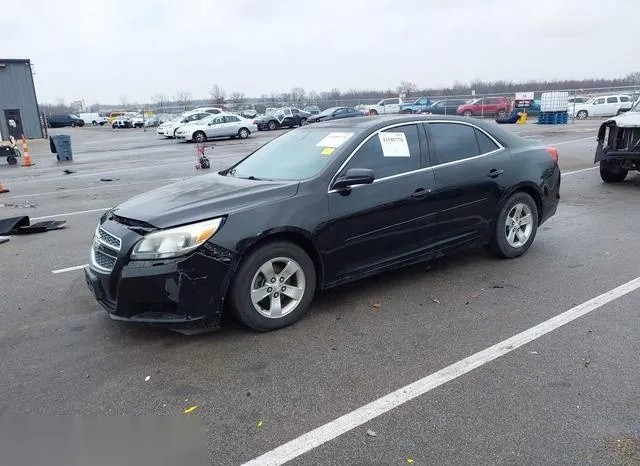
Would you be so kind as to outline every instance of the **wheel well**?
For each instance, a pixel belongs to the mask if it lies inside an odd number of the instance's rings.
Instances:
[[[314,265],[316,273],[316,289],[322,289],[324,285],[324,271],[322,262],[319,254],[312,242],[303,235],[295,232],[280,232],[268,236],[254,243],[242,252],[239,264],[248,253],[269,242],[279,240],[287,241],[295,244],[303,249],[310,257]]]
[[[538,222],[540,222],[542,218],[543,214],[542,198],[539,192],[535,189],[531,187],[524,187],[520,187],[513,193],[518,192],[524,192],[532,197],[536,204],[538,215]]]

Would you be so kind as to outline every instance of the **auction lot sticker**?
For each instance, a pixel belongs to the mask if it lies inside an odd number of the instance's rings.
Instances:
[[[326,137],[316,144],[317,147],[323,147],[338,148],[351,137],[355,133],[333,132],[334,133],[329,133]]]
[[[406,137],[404,132],[382,132],[378,133],[383,152],[383,157],[410,157],[410,153]]]

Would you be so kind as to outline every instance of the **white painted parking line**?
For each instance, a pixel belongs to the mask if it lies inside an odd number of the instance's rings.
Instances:
[[[640,276],[616,288],[606,292],[533,327],[414,382],[300,436],[244,464],[247,465],[281,465],[326,443],[405,403],[494,360],[534,340],[631,292],[640,288]]]
[[[62,269],[54,270],[51,272],[54,274],[66,273],[67,272],[74,271],[82,269],[89,264],[84,264],[82,265],[74,266]]]
[[[580,169],[563,173],[562,172],[561,176],[571,175],[594,170],[600,167],[589,167],[591,168]]]
[[[41,220],[53,218],[70,216],[75,215],[98,212],[103,211],[103,212],[111,208],[112,207],[104,207],[102,208],[89,210],[72,212],[45,216],[39,217],[34,217],[30,219],[36,221]]]
[[[595,142],[596,141],[596,137],[594,136],[590,136],[592,137],[588,137],[571,140],[558,142],[554,143],[547,144],[553,146],[557,145],[568,144],[587,140],[591,140]]]

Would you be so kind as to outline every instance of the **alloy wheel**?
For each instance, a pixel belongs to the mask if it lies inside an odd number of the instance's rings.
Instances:
[[[512,208],[507,215],[505,223],[505,232],[507,243],[514,248],[520,248],[525,245],[531,236],[533,229],[533,217],[532,212],[529,206],[523,203],[517,203]]]
[[[250,294],[254,309],[264,317],[276,319],[286,316],[296,309],[304,296],[306,284],[305,275],[301,266],[295,261],[287,257],[276,257],[265,262],[255,274],[251,282]]]

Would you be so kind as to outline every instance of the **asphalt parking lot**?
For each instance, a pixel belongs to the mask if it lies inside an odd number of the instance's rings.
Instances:
[[[2,275],[0,303],[0,414],[157,415],[182,416],[188,407],[206,424],[210,460],[216,465],[253,464],[342,464],[507,465],[640,464],[640,348],[638,208],[640,175],[632,173],[622,185],[603,185],[593,163],[597,120],[558,126],[514,125],[507,128],[558,148],[563,175],[559,213],[542,227],[527,255],[512,261],[498,260],[482,251],[439,260],[343,286],[319,296],[310,313],[292,327],[260,335],[230,321],[219,331],[191,337],[112,322],[90,295],[79,267],[86,263],[95,227],[104,210],[134,195],[191,176],[200,176],[237,160],[281,132],[259,132],[245,141],[223,140],[208,143],[209,171],[195,169],[196,149],[193,144],[160,139],[152,129],[75,128],[51,130],[53,134],[71,134],[74,162],[57,162],[45,140],[29,143],[35,167],[9,166],[0,160],[0,181],[12,192],[0,195],[0,218],[27,214],[33,219],[67,219],[66,229],[35,235],[15,236],[0,248]]]

